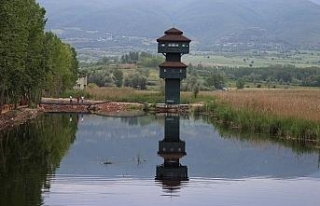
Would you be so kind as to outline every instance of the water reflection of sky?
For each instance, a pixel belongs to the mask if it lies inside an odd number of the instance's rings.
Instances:
[[[84,121],[79,122],[76,139],[68,153],[62,161],[56,175],[52,180],[50,191],[44,193],[45,205],[86,205],[196,205],[318,205],[320,201],[320,193],[318,189],[320,185],[320,174],[318,166],[318,153],[295,154],[291,149],[280,144],[267,141],[258,141],[240,140],[236,138],[222,138],[212,125],[208,124],[201,120],[197,121],[191,119],[180,119],[180,138],[186,142],[186,156],[182,158],[180,162],[188,167],[190,180],[181,186],[180,190],[170,190],[154,180],[156,166],[164,162],[157,154],[159,140],[163,139],[164,131],[163,118],[150,116],[123,119],[88,115],[84,115]],[[113,164],[102,164],[107,161]]]
[[[79,123],[75,141],[67,155],[62,161],[57,173],[66,174],[99,175],[110,177],[129,176],[143,178],[149,178],[155,176],[154,172],[155,166],[161,163],[161,159],[157,154],[159,140],[162,140],[164,135],[163,124],[164,119],[158,116],[155,120],[153,116],[141,117],[137,117],[132,119],[111,118],[91,115],[84,117],[84,121]],[[221,138],[213,126],[201,120],[197,121],[190,119],[180,119],[180,138],[186,142],[186,149],[187,155],[181,159],[182,163],[189,167],[189,177],[222,178],[232,178],[255,177],[265,176],[276,178],[310,177],[319,172],[318,163],[318,154],[314,153],[299,154],[292,152],[292,149],[269,141],[241,141],[237,138]],[[110,165],[103,165],[107,161],[114,163]],[[144,160],[138,164],[138,159]]]
[[[160,185],[156,185],[153,179],[128,179],[124,178],[118,179],[110,179],[83,177],[76,179],[64,177],[68,180],[63,178],[59,178],[54,181],[49,193],[44,193],[45,205],[53,205],[57,206],[68,205],[93,205],[97,206],[108,205],[229,205],[238,205],[281,206],[285,205],[296,206],[306,205],[315,206],[320,204],[319,189],[320,184],[319,180],[303,178],[304,179],[293,179],[287,180],[264,178],[228,179],[191,179],[181,190],[170,193],[163,193]]]

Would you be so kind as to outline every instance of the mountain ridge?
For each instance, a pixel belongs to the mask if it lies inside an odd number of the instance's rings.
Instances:
[[[58,0],[54,1],[48,0],[39,0],[39,3],[46,8],[48,20],[47,29],[62,29],[68,27],[76,27],[86,30],[96,30],[117,35],[137,36],[144,37],[155,38],[161,35],[163,31],[171,27],[175,26],[186,32],[190,37],[201,45],[208,47],[215,45],[220,45],[227,42],[241,42],[245,43],[252,42],[263,44],[267,42],[274,42],[299,47],[303,46],[320,47],[320,24],[315,21],[320,18],[320,0],[235,0],[186,0],[182,2],[172,2],[168,0],[159,0],[155,2],[151,2],[146,0],[110,0],[106,2],[102,0],[82,1],[71,0],[67,1]]]

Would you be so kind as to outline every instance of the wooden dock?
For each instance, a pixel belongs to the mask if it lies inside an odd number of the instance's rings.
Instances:
[[[156,105],[155,112],[158,113],[188,113],[190,108],[190,105],[186,104],[173,104],[171,105],[169,104],[160,103]]]

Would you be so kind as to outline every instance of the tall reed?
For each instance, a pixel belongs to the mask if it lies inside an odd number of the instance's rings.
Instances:
[[[216,98],[222,103],[228,103],[232,108],[237,109],[243,109],[255,111],[265,114],[271,114],[282,117],[295,118],[307,120],[311,120],[320,122],[320,89],[304,89],[288,90],[282,89],[284,90],[239,90],[223,92],[219,92],[207,93],[207,95],[210,95]]]
[[[257,91],[253,90],[247,91],[240,91],[216,92],[210,95],[216,99],[207,104],[208,111],[211,112],[215,119],[222,124],[229,127],[229,128],[257,133],[265,133],[282,138],[293,139],[316,140],[320,140],[320,97],[319,90],[274,90],[270,91],[264,90]]]

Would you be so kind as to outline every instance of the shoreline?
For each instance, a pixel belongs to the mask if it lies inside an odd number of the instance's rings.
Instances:
[[[43,111],[41,109],[37,108],[34,109],[30,108],[19,108],[19,109],[7,111],[4,113],[0,114],[0,131],[7,130],[18,126],[22,124],[25,124],[26,122],[36,118],[39,114],[43,113]]]
[[[170,110],[170,107],[162,111],[163,108],[152,104],[147,104],[128,102],[121,102],[86,100],[86,102],[70,104],[69,99],[46,99],[36,108],[30,108],[22,107],[15,110],[6,111],[0,115],[0,131],[11,129],[34,119],[41,114],[48,113],[85,113],[106,116],[113,116],[115,117],[140,115],[145,112],[158,113],[179,113],[177,114],[195,112],[206,113],[217,121],[217,123],[232,130],[243,131],[260,134],[265,133],[280,139],[309,141],[320,142],[318,131],[315,126],[318,123],[306,122],[294,119],[289,121],[288,119],[274,118],[244,110],[234,110],[224,105],[215,105],[193,104],[183,105],[189,107],[191,110],[181,111],[178,109]],[[294,125],[298,128],[295,128],[291,125]],[[260,123],[265,122],[264,125]]]
[[[70,103],[70,100],[66,98],[60,98],[56,99],[52,98],[43,98],[41,102],[37,108],[32,108],[24,107],[13,110],[6,111],[0,114],[0,131],[1,131],[13,128],[25,123],[30,120],[34,119],[41,114],[48,113],[86,113],[98,115],[111,116],[129,116],[140,115],[146,111],[151,112],[158,112],[162,113],[167,112],[173,113],[175,112],[179,113],[188,111],[186,109],[181,111],[178,109],[167,109],[162,111],[161,106],[159,111],[154,105],[149,105],[140,103],[126,102],[103,101],[89,100],[89,99],[82,102],[74,102]],[[197,108],[203,105],[194,105],[188,105],[188,108]]]
[[[27,108],[29,107],[18,108],[14,110],[4,111],[0,114],[0,132],[2,131],[11,129],[27,122],[37,117],[41,114],[48,113],[88,113],[100,115],[122,115],[119,113],[126,112],[134,112],[143,111],[145,105],[137,103],[115,102],[107,102],[91,100],[86,100],[85,103],[80,103],[68,104],[70,99],[60,99],[44,98],[41,102],[37,108]]]

